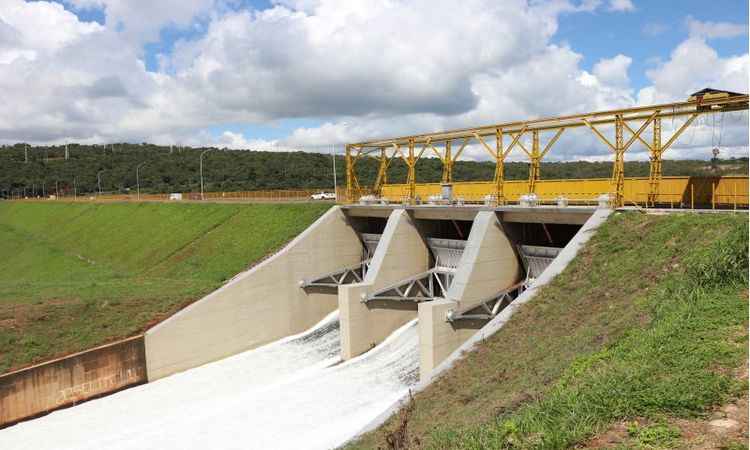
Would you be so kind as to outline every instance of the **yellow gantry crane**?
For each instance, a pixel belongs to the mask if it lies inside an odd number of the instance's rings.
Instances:
[[[504,164],[511,151],[518,149],[529,159],[528,193],[535,193],[540,176],[541,161],[548,155],[565,130],[572,128],[587,127],[612,153],[614,161],[610,184],[614,206],[622,206],[624,202],[625,178],[624,167],[625,153],[637,141],[648,149],[650,156],[649,188],[647,205],[651,206],[655,204],[662,178],[662,156],[695,120],[699,115],[748,109],[748,95],[711,89],[705,89],[692,95],[687,101],[655,105],[505,123],[474,128],[469,128],[350,144],[346,145],[346,201],[353,202],[362,194],[381,195],[383,187],[387,185],[387,172],[393,158],[401,158],[407,166],[407,195],[410,202],[415,200],[417,187],[416,164],[426,152],[432,152],[442,163],[442,183],[452,183],[452,167],[470,143],[477,142],[496,163],[492,192],[486,193],[493,195],[499,205],[506,204],[504,172]],[[356,174],[356,165],[362,156],[375,154],[379,159],[379,170],[372,189],[361,189]],[[662,119],[686,116],[686,120],[664,143],[662,139]],[[607,138],[600,128],[614,124],[614,140]],[[531,136],[531,149],[523,143],[523,138]],[[542,134],[552,135],[542,147]],[[456,152],[452,151],[454,141],[461,143]],[[647,140],[645,132],[651,127],[651,140]]]

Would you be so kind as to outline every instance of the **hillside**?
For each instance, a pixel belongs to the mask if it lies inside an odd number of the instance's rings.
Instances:
[[[331,205],[321,204],[245,205],[208,204],[39,204],[18,202],[0,204],[0,357],[0,372],[135,334],[214,289],[237,273],[280,247],[303,230]]]
[[[748,278],[748,223],[746,215],[643,215],[639,213],[616,213],[597,233],[565,271],[518,312],[499,332],[482,343],[442,377],[414,397],[410,404],[380,428],[347,447],[351,449],[393,448],[466,449],[505,448],[533,449],[592,448],[747,448],[747,414],[741,412],[747,406]],[[708,421],[729,414],[739,415],[739,427],[727,433]],[[730,404],[740,396],[740,407]]]
[[[200,187],[199,156],[206,148],[189,148],[173,149],[147,144],[114,144],[106,147],[69,144],[69,159],[65,159],[65,146],[29,147],[27,164],[24,144],[18,144],[12,147],[0,147],[0,198],[8,198],[10,194],[36,196],[58,193],[72,195],[74,190],[80,195],[98,192],[100,181],[102,192],[124,193],[137,188],[136,167],[140,165],[139,176],[141,191],[158,193],[198,191]],[[236,191],[278,189],[331,189],[333,182],[331,154],[297,152],[239,151],[213,149],[203,157],[205,190],[210,191]],[[665,160],[663,166],[664,175],[696,176],[746,174],[748,170],[748,158],[710,161],[695,160]],[[611,176],[612,164],[608,162],[543,162],[541,169],[542,178],[607,178]],[[476,180],[491,180],[494,175],[494,164],[489,162],[458,161],[454,167],[455,181]],[[441,163],[434,158],[424,158],[417,165],[417,179],[424,182],[435,182],[441,180]],[[362,157],[357,164],[358,178],[363,185],[371,185],[376,177],[378,161],[369,157]],[[504,166],[507,180],[527,179],[529,165],[524,162],[509,162]],[[394,160],[389,169],[389,181],[395,183],[406,180],[406,168],[402,160]],[[626,162],[625,169],[627,176],[649,176],[649,162]],[[343,156],[338,156],[336,165],[339,187],[345,183],[345,162]]]

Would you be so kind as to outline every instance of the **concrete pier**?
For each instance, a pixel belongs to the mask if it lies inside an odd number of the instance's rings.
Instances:
[[[374,291],[388,286],[404,278],[426,271],[429,263],[429,251],[414,222],[405,209],[395,209],[390,214],[385,229],[375,252],[368,272],[363,282],[339,287],[338,298],[340,316],[342,343],[342,358],[347,359],[360,355],[379,343],[398,328],[416,316],[416,308],[414,304],[390,302],[384,305],[362,302],[362,296]]]
[[[476,331],[478,324],[446,322],[446,315],[450,310],[467,309],[477,305],[482,300],[518,282],[521,277],[520,264],[510,241],[502,229],[495,212],[489,211],[481,211],[475,217],[467,243],[459,263],[455,276],[445,299],[421,303],[418,310],[420,341],[420,375],[423,379],[441,362]]]

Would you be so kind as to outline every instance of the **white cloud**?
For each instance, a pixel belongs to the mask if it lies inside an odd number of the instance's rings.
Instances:
[[[748,80],[750,76],[750,55],[746,54],[723,58],[701,38],[691,37],[680,44],[670,55],[669,59],[646,73],[652,84],[640,90],[637,95],[639,104],[652,104],[685,100],[692,93],[706,87],[744,93],[749,91]],[[748,146],[748,127],[747,112],[721,113],[701,116],[675,143],[667,156],[671,158],[681,158],[692,157],[709,158],[713,147],[720,147],[723,156],[747,156]],[[683,123],[678,120],[664,122],[664,136],[669,136]]]
[[[727,22],[703,22],[688,16],[686,22],[691,37],[711,39],[712,38],[730,38],[744,35],[748,33],[748,25],[744,24]]]
[[[0,109],[0,142],[23,140],[38,142],[131,140],[196,146],[283,149],[334,142],[346,142],[526,118],[556,115],[683,98],[706,85],[747,92],[748,55],[721,59],[702,37],[693,37],[682,43],[666,62],[659,62],[648,74],[651,85],[635,94],[627,74],[633,60],[624,54],[598,61],[590,72],[581,68],[582,56],[569,46],[553,44],[559,14],[585,13],[616,5],[611,2],[551,0],[545,2],[466,0],[458,4],[450,0],[391,0],[379,2],[360,0],[274,0],[271,8],[261,11],[222,7],[231,0],[190,0],[182,1],[68,0],[77,7],[105,8],[106,25],[83,21],[56,3],[4,0],[0,7],[0,96],[15,108]],[[173,53],[161,57],[162,70],[156,73],[145,71],[142,43],[155,38],[164,26],[192,27],[197,21],[206,27],[199,39],[178,42]],[[261,123],[300,117],[322,122],[320,126],[299,128],[280,141],[255,140],[233,131],[212,132],[226,124]],[[565,133],[553,157],[610,157],[590,133]],[[483,158],[480,147],[469,148],[467,158]],[[46,37],[37,31],[62,24]]]
[[[725,58],[719,57],[718,53],[701,38],[692,37],[684,41],[672,52],[669,60],[660,64],[656,68],[647,71],[647,76],[653,84],[639,91],[639,103],[644,104],[680,100],[684,100],[692,93],[706,87],[710,87],[744,93],[748,92],[748,78],[750,71],[750,58],[748,54]]]
[[[166,25],[185,27],[191,24],[196,17],[207,13],[217,5],[218,0],[66,0],[67,3],[78,9],[104,9],[107,25],[111,30],[116,30],[128,40],[137,43],[151,42],[158,39],[159,31]]]
[[[0,61],[7,64],[13,62],[16,58],[35,59],[40,52],[51,52],[76,42],[88,35],[102,31],[102,27],[95,23],[83,23],[79,21],[76,15],[64,9],[62,5],[55,3],[41,2],[27,3],[22,0],[5,0],[0,7]]]
[[[634,11],[635,7],[631,0],[610,0],[609,9],[611,11],[616,11],[623,12]]]
[[[619,54],[614,57],[609,59],[602,59],[593,66],[593,74],[603,83],[621,87],[627,87],[630,83],[628,75],[628,70],[632,62],[632,58],[626,56],[621,54]]]

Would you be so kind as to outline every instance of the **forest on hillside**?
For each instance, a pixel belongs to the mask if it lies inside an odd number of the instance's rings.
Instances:
[[[73,191],[80,195],[99,192],[126,193],[135,190],[138,184],[142,193],[190,192],[200,190],[200,155],[209,148],[173,148],[148,144],[122,144],[103,146],[68,144],[68,158],[64,146],[29,146],[18,144],[0,148],[0,199],[13,195],[40,196],[53,194],[72,195]],[[218,149],[212,148],[202,157],[205,191],[238,191],[280,189],[333,189],[332,159],[330,154],[302,152],[280,152]],[[748,157],[734,159],[694,160],[664,160],[663,167],[664,176],[746,175],[748,171]],[[541,178],[548,179],[605,178],[611,176],[612,162],[542,162]],[[454,180],[491,180],[494,175],[494,162],[458,161],[454,167]],[[440,161],[434,158],[424,158],[417,165],[417,179],[421,182],[435,182],[440,180],[442,167]],[[371,185],[377,173],[378,160],[363,156],[357,164],[357,174],[361,185]],[[526,179],[528,175],[528,162],[508,162],[505,166],[506,180]],[[403,182],[406,177],[406,167],[402,160],[394,160],[389,169],[388,181],[392,183]],[[625,176],[649,176],[649,162],[625,162]],[[341,154],[336,159],[336,175],[339,187],[345,186],[345,161]]]

